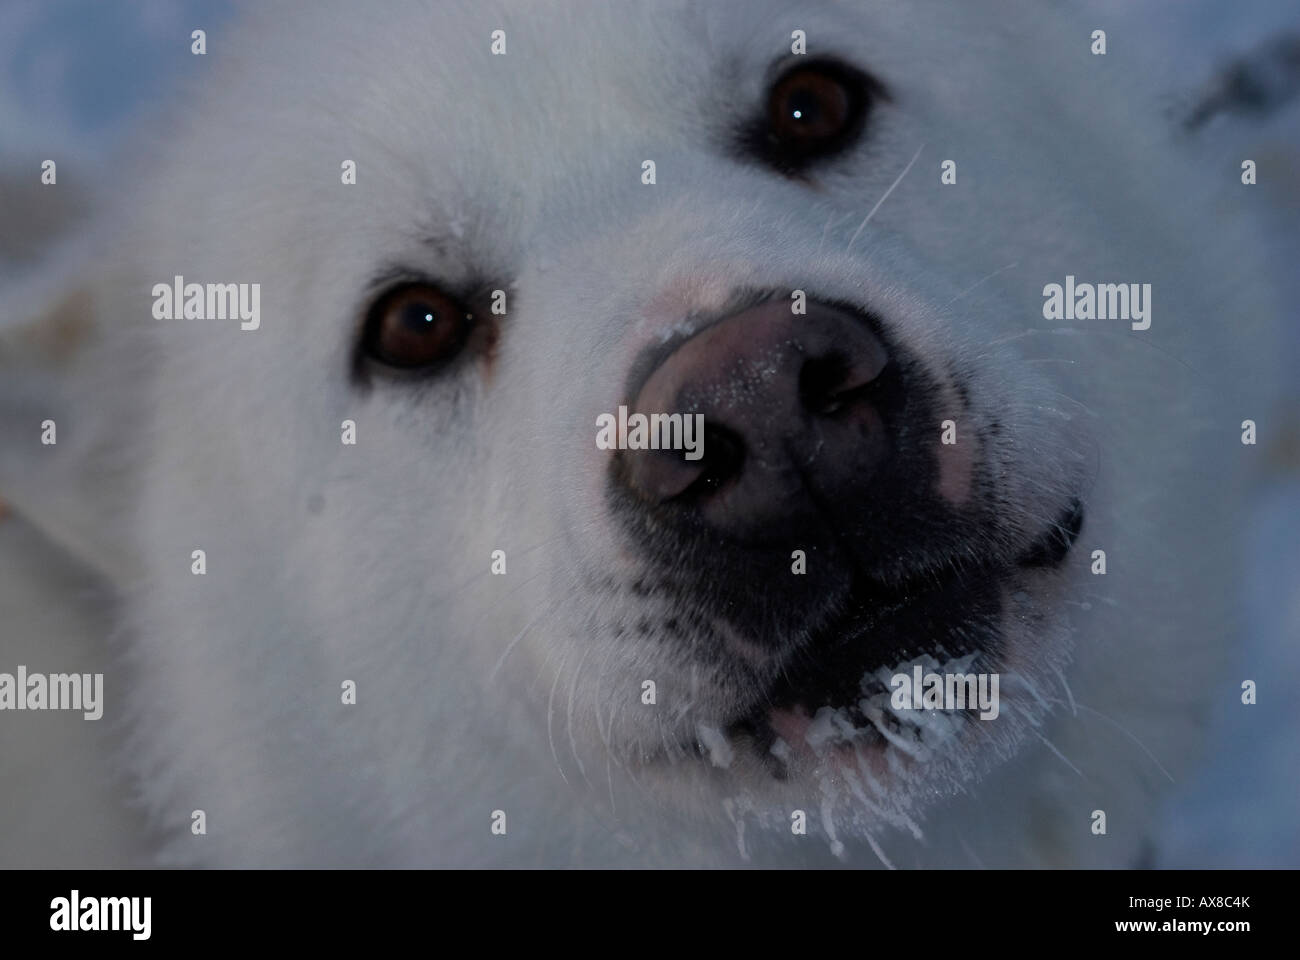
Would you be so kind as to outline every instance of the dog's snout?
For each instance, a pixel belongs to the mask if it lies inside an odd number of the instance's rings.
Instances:
[[[808,303],[806,313],[795,314],[788,302],[772,301],[732,315],[700,331],[674,349],[649,374],[632,400],[634,410],[648,416],[659,413],[702,417],[702,435],[694,460],[683,450],[625,450],[624,480],[641,499],[657,505],[678,500],[701,512],[706,522],[720,533],[742,536],[797,522],[816,511],[817,502],[861,485],[889,456],[878,384],[890,358],[886,346],[861,315],[828,304]]]

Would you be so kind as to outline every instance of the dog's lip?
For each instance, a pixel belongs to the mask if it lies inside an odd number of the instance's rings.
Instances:
[[[815,748],[806,738],[819,710],[825,707],[838,711],[857,708],[857,696],[837,703],[817,702],[822,697],[797,697],[778,702],[774,695],[775,681],[754,699],[754,706],[709,726],[721,731],[729,743],[748,745],[777,781],[787,781],[793,772],[806,771],[810,764],[831,764],[856,777],[866,763],[872,767],[872,776],[879,780],[890,775],[884,759],[889,740],[862,716],[863,724],[855,726],[850,736]],[[988,567],[979,582],[1002,588],[1011,577],[1059,565],[1069,553],[1084,526],[1085,506],[1077,497],[1061,513],[1056,521],[1012,562]],[[698,735],[682,744],[704,763],[713,763],[710,750]],[[854,685],[859,684],[863,676],[875,671],[869,666],[853,669]],[[902,598],[899,607],[924,602],[924,598]],[[789,753],[783,757],[777,743],[784,742]],[[985,652],[983,643],[973,652]]]
[[[755,707],[730,721],[724,727],[728,737],[750,740],[778,779],[784,779],[784,764],[769,756],[776,739],[784,740],[794,753],[806,756],[810,752],[804,742],[791,742],[791,736],[801,741],[817,711],[828,706],[834,709],[855,708],[858,697],[842,697],[840,703],[833,700],[829,688],[802,688],[786,672],[757,698]],[[1014,574],[1054,566],[1063,561],[1081,532],[1085,512],[1082,502],[1076,498],[1062,511],[1057,520],[1012,563],[1000,566],[991,566],[979,576],[957,584],[962,590],[976,590],[982,586],[1000,588]],[[852,683],[856,687],[864,676],[878,669],[879,654],[867,644],[856,666],[852,666]],[[858,752],[863,748],[883,746],[885,737],[871,730],[869,724],[858,731],[864,735],[845,748],[857,762],[862,762]],[[898,602],[900,607],[926,602],[927,594],[911,598],[904,589]],[[827,628],[827,632],[852,631],[853,625],[842,620]],[[987,641],[976,644],[974,652],[984,652],[989,645]],[[789,684],[793,692],[782,696],[781,683]],[[860,633],[865,639],[872,630],[869,626]]]
[[[1086,512],[1082,500],[1076,496],[1055,521],[1016,561],[1016,565],[1022,568],[1049,567],[1061,563],[1081,534]]]

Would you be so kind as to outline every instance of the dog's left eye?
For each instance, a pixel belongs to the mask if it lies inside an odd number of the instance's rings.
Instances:
[[[385,294],[373,306],[367,319],[362,346],[367,356],[385,365],[406,370],[434,367],[452,359],[465,346],[474,318],[463,306],[434,286],[423,283],[408,283]]]
[[[816,61],[787,70],[770,88],[760,130],[754,130],[749,138],[751,148],[757,151],[765,162],[787,174],[799,173],[812,162],[832,156],[852,146],[860,137],[874,102],[886,98],[883,87],[867,75],[845,64],[834,61]]]

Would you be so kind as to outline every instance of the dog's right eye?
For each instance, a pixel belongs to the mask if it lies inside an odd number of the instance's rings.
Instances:
[[[436,287],[423,283],[408,283],[386,293],[377,300],[368,315],[362,342],[362,349],[368,357],[384,365],[407,370],[433,367],[449,361],[463,349],[473,325],[473,314]]]

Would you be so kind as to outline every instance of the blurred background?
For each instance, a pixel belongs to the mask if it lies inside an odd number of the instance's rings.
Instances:
[[[211,45],[236,14],[237,6],[214,0],[5,0],[0,5],[0,217],[33,226],[19,233],[0,230],[0,286],[32,269],[49,245],[73,234],[97,198],[84,184],[111,191],[115,169],[139,128],[159,113],[192,65],[190,32],[202,27]],[[1176,785],[1151,864],[1160,867],[1300,864],[1300,378],[1297,374],[1274,410],[1260,417],[1260,455],[1267,475],[1266,490],[1242,525],[1251,553],[1242,601],[1251,628],[1234,648],[1241,677],[1257,680],[1258,702],[1247,722],[1245,707],[1227,703],[1214,721],[1213,751],[1196,777]],[[1279,201],[1260,217],[1263,251],[1282,291],[1289,321],[1285,344],[1289,369],[1300,371],[1300,133],[1300,4],[1293,0],[1084,0],[1073,5],[1108,34],[1108,56],[1143,74],[1146,89],[1176,122],[1189,116],[1194,102],[1233,92],[1235,106],[1211,114],[1186,137],[1207,166],[1235,178],[1242,158],[1254,158]],[[6,593],[41,583],[57,598],[86,589],[79,573],[12,532],[9,541],[24,544],[19,555],[0,558],[0,610]],[[59,156],[59,191],[36,193],[13,185],[39,176],[39,158]],[[1294,46],[1276,45],[1289,34]]]

